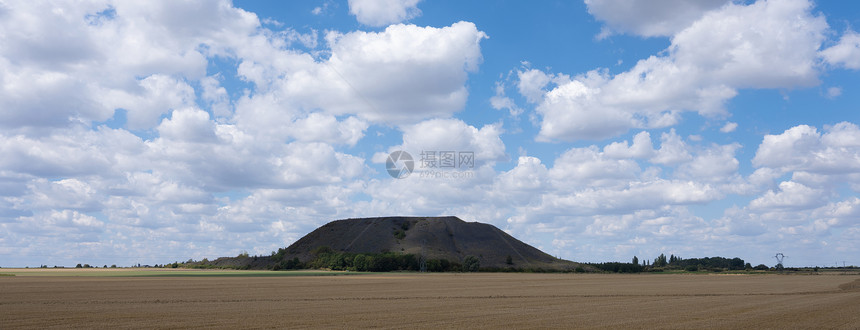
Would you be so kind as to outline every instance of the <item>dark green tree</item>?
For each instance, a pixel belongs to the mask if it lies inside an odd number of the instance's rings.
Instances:
[[[665,267],[668,263],[665,255],[661,253],[661,255],[656,258],[653,265],[656,267]]]
[[[464,271],[472,272],[476,272],[479,270],[480,266],[480,261],[477,257],[473,256],[466,256],[463,265]]]
[[[637,256],[634,256],[632,260],[632,264],[638,265],[639,264],[639,260]]]
[[[353,261],[353,267],[354,267],[356,271],[367,271],[366,256],[362,254],[357,254],[359,255],[356,255]]]

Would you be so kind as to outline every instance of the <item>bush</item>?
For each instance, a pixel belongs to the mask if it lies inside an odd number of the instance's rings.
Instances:
[[[464,260],[464,271],[472,272],[476,272],[479,270],[480,266],[480,261],[477,257],[473,256],[466,256]]]
[[[631,263],[611,262],[606,263],[592,264],[591,265],[599,269],[607,272],[620,273],[637,273],[643,271],[643,266],[638,264]]]
[[[685,269],[685,270],[690,272],[694,272],[699,270],[699,266],[697,265],[688,265]]]
[[[354,270],[359,271],[367,271],[367,257],[363,254],[359,254],[354,257],[353,262],[353,266]]]

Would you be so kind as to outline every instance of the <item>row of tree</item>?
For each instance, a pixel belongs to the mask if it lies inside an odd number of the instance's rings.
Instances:
[[[417,255],[391,252],[381,253],[361,253],[337,252],[328,247],[320,247],[311,252],[315,258],[305,263],[296,258],[289,259],[285,258],[285,249],[272,254],[272,258],[275,263],[273,267],[274,270],[305,269],[323,269],[378,272],[399,271],[421,271],[421,261]],[[432,272],[471,271],[478,271],[480,267],[480,260],[473,256],[466,256],[462,263],[441,259],[429,259],[425,261],[425,270]]]
[[[749,263],[745,263],[743,259],[737,258],[711,257],[683,259],[679,256],[671,255],[667,258],[665,254],[661,254],[652,261],[646,260],[640,261],[638,257],[634,256],[630,263],[616,262],[597,263],[589,264],[596,268],[607,272],[622,273],[635,273],[647,271],[680,270],[694,271],[703,270],[716,271],[754,269],[761,269],[768,270],[767,266],[763,265],[752,267]]]
[[[751,268],[748,263],[745,263],[743,259],[737,257],[733,258],[715,257],[693,258],[685,259],[673,254],[667,257],[662,253],[654,259],[653,263],[646,261],[642,261],[641,265],[645,267],[649,266],[653,267],[668,268],[683,269],[695,266],[701,269],[713,269],[736,270],[742,270],[746,268]],[[639,264],[639,258],[634,256],[632,260],[632,264]]]

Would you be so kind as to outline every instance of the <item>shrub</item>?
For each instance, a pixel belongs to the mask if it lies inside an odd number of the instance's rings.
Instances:
[[[324,254],[330,254],[335,252],[329,247],[327,246],[319,246],[312,250],[311,252],[313,255],[318,256]]]
[[[684,269],[687,271],[694,272],[699,270],[699,269],[698,265],[689,265]]]
[[[643,271],[643,266],[636,264],[632,263],[610,262],[605,262],[607,263],[591,264],[591,265],[599,269],[607,272],[622,273],[638,273]]]
[[[464,260],[464,271],[472,272],[476,272],[479,270],[480,266],[480,261],[477,257],[473,256],[466,256]]]
[[[366,271],[367,269],[367,257],[363,254],[359,254],[354,257],[353,262],[353,266],[354,270],[359,271]]]

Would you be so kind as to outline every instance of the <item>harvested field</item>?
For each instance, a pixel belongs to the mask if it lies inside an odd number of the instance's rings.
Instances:
[[[41,273],[30,271],[0,277],[0,328],[83,327],[157,328],[202,327],[304,328],[309,327],[374,327],[391,328],[414,327],[521,327],[688,328],[692,327],[837,328],[860,328],[860,277],[832,275],[651,275],[478,273],[474,274],[370,274],[350,276],[287,276],[283,277],[205,276],[169,276],[83,276],[70,272]]]

